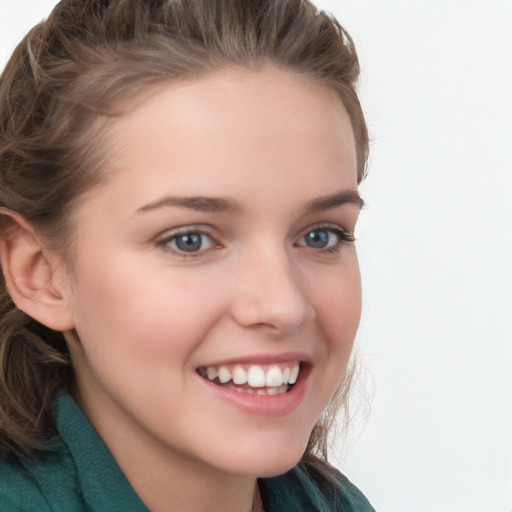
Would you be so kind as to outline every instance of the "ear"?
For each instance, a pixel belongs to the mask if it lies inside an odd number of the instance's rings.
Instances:
[[[32,226],[16,213],[2,208],[1,213],[0,260],[8,291],[17,307],[42,324],[57,331],[67,331],[74,327],[69,305],[69,297],[66,291],[66,271],[59,257],[54,253],[46,249],[37,236]]]

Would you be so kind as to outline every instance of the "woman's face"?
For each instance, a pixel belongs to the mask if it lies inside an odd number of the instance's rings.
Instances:
[[[336,93],[287,72],[269,67],[256,71],[232,69],[187,82],[173,83],[159,90],[149,99],[113,122],[107,133],[113,156],[107,182],[82,198],[75,212],[76,234],[74,267],[68,285],[69,309],[77,334],[67,333],[77,377],[79,403],[116,457],[129,447],[129,460],[150,462],[159,457],[181,464],[192,464],[241,475],[268,476],[282,473],[294,465],[302,455],[312,428],[344,376],[360,315],[360,278],[355,247],[351,241],[359,211],[354,140],[349,117]]]

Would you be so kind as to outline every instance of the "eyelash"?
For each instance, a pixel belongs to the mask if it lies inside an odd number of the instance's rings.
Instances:
[[[198,257],[213,247],[219,247],[220,245],[212,234],[199,227],[190,227],[166,233],[157,239],[157,245],[167,251],[172,252],[182,258],[194,258]],[[343,243],[351,243],[355,242],[355,237],[341,227],[328,224],[309,227],[299,239],[302,240],[309,234],[315,232],[328,232],[333,234],[338,239],[333,247],[316,248],[303,244],[295,243],[294,246],[299,247],[307,247],[321,253],[330,254],[335,254],[339,252]],[[197,251],[186,252],[177,247],[174,248],[169,245],[181,237],[193,235],[206,236],[211,240],[211,247],[203,248],[201,243]]]
[[[330,247],[321,248],[317,248],[318,252],[325,254],[336,254],[340,251],[342,246],[346,243],[351,243],[355,242],[355,236],[339,226],[335,225],[328,224],[324,224],[307,228],[307,231],[300,238],[301,241],[309,234],[315,232],[326,232],[333,233],[337,240],[334,246]],[[307,245],[302,245],[298,245],[308,247]]]

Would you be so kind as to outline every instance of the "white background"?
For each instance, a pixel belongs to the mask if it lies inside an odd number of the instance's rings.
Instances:
[[[370,174],[361,191],[368,205],[362,215],[358,237],[364,292],[364,312],[358,339],[366,393],[371,399],[371,412],[354,420],[348,448],[338,465],[364,491],[379,512],[512,512],[512,45],[512,0],[329,0],[317,0],[318,5],[334,13],[356,41],[362,63],[361,96],[372,139]],[[54,0],[0,0],[0,69],[25,31],[48,13]]]

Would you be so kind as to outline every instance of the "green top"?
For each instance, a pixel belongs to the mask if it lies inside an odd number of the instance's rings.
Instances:
[[[47,454],[38,461],[21,465],[0,460],[0,511],[5,512],[149,512],[132,488],[107,448],[72,398],[68,396],[60,396],[56,402],[56,423],[59,435],[53,442]],[[337,485],[320,489],[298,466],[283,475],[259,481],[265,512],[374,512],[367,499],[340,473]]]

